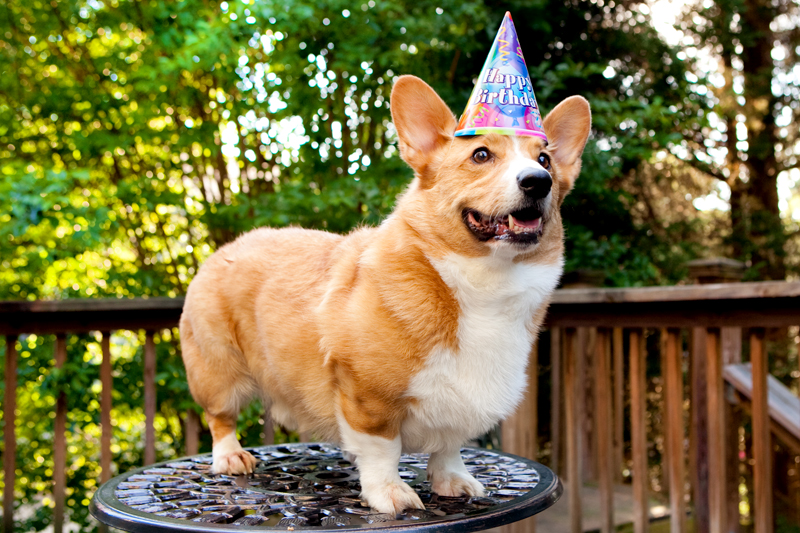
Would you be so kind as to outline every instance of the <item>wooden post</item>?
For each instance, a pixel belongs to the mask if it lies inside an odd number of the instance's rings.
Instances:
[[[537,439],[538,417],[537,404],[538,382],[538,344],[534,344],[529,358],[528,375],[528,387],[525,397],[513,415],[502,423],[501,432],[503,451],[537,461],[538,447]]]
[[[54,533],[62,533],[63,529],[66,487],[66,454],[67,450],[66,435],[66,422],[67,408],[65,391],[60,390],[56,403],[56,409],[53,452],[54,456],[54,467],[53,471],[54,483],[53,488],[54,510]],[[57,333],[55,348],[55,368],[59,369],[63,368],[67,358],[66,335]]]
[[[106,331],[102,333],[102,339],[101,343],[103,356],[100,369],[101,383],[102,388],[101,393],[101,426],[102,430],[101,439],[101,483],[104,483],[111,478],[111,465],[112,461],[111,452],[111,442],[113,429],[111,424],[112,392],[113,389],[110,344],[110,332]]]
[[[538,450],[537,433],[538,423],[538,408],[537,404],[538,392],[538,342],[531,349],[528,368],[528,387],[525,397],[514,414],[501,424],[501,435],[503,451],[537,461]],[[507,525],[500,529],[502,533],[535,533],[536,517],[533,517]]]
[[[739,448],[739,429],[742,423],[740,409],[730,401],[736,397],[731,386],[724,386],[726,400],[724,408],[725,412],[725,464],[726,483],[725,488],[726,512],[725,510],[726,524],[724,528],[726,533],[737,533],[741,530],[740,519],[739,471],[740,467]],[[730,364],[740,364],[742,360],[742,327],[722,327],[720,331],[721,353],[723,366]]]
[[[156,372],[156,353],[154,339],[154,333],[151,331],[146,331],[146,336],[144,350],[144,372],[143,376],[144,384],[144,408],[146,420],[145,423],[145,437],[144,464],[149,465],[156,462],[155,435],[154,421],[157,409]]]
[[[14,532],[15,472],[16,442],[15,426],[16,422],[16,399],[17,377],[17,352],[16,347],[17,335],[7,335],[6,340],[5,370],[4,419],[4,485],[3,518],[4,532]]]
[[[669,419],[667,410],[666,393],[667,353],[667,328],[661,328],[659,337],[660,357],[660,362],[662,382],[662,411],[661,416],[663,423],[661,428],[663,449],[662,466],[662,474],[663,478],[662,482],[663,490],[668,493],[670,485],[670,475],[669,477],[671,455],[669,447],[670,443],[668,432],[668,423]]]
[[[768,373],[768,361],[767,354],[764,348],[764,337],[765,333],[763,328],[753,328],[750,335],[750,347],[753,385],[752,408],[752,417],[753,431],[752,435],[754,466],[754,491],[752,508],[754,513],[755,533],[772,533],[773,529],[772,458],[770,423],[768,408],[767,377]]]
[[[706,374],[707,386],[708,452],[708,489],[709,511],[708,516],[710,533],[729,533],[725,530],[726,524],[726,462],[725,393],[724,389],[722,357],[720,350],[720,330],[712,328],[707,331],[706,338],[706,358],[707,370]],[[726,445],[732,446],[733,442]]]
[[[199,439],[201,420],[194,410],[187,411],[184,423],[185,439],[185,451],[187,455],[196,455],[199,451]]]
[[[594,364],[595,388],[595,418],[594,433],[596,442],[598,475],[600,498],[600,527],[601,533],[610,533],[614,532],[613,509],[613,465],[612,443],[613,437],[612,428],[613,420],[612,416],[611,371],[608,329],[598,329],[596,336]]]
[[[262,441],[264,445],[270,445],[274,444],[275,440],[274,429],[274,423],[271,417],[269,409],[265,409],[262,415],[263,424],[262,425]]]
[[[582,478],[591,481],[597,481],[597,464],[595,459],[597,455],[596,418],[596,407],[594,403],[594,395],[595,377],[593,360],[597,334],[597,328],[578,328],[578,345],[576,373],[578,381],[582,386],[578,398],[582,404],[579,423],[582,432],[581,439],[581,456]]]
[[[624,367],[623,342],[623,329],[618,327],[613,329],[613,339],[614,397],[614,463],[615,467],[614,472],[614,481],[617,483],[623,483],[623,478],[622,473],[624,461]]]
[[[686,517],[684,495],[684,478],[685,474],[684,463],[683,396],[683,378],[681,360],[680,330],[671,328],[667,330],[666,351],[665,393],[667,417],[666,422],[669,458],[670,499],[671,517],[671,533],[683,533],[686,529]]]
[[[709,533],[709,464],[707,378],[706,366],[707,362],[706,329],[698,327],[691,330],[691,363],[690,410],[691,415],[690,436],[692,494],[693,514],[696,533]]]
[[[630,331],[629,344],[631,412],[631,440],[633,463],[633,469],[634,533],[646,533],[649,525],[648,482],[648,465],[646,423],[647,408],[646,403],[646,353],[644,349],[644,339],[640,329]]]
[[[555,326],[551,331],[550,357],[551,357],[551,469],[558,474],[561,470],[561,464],[560,462],[562,450],[561,441],[561,434],[563,426],[561,422],[562,386],[563,375],[562,370],[561,329]]]
[[[565,331],[565,350],[564,381],[565,403],[566,452],[566,466],[570,515],[571,533],[583,533],[582,528],[581,492],[582,486],[580,458],[580,439],[581,429],[578,425],[581,418],[581,403],[578,399],[580,392],[583,388],[576,379],[577,375],[576,330],[568,327]]]

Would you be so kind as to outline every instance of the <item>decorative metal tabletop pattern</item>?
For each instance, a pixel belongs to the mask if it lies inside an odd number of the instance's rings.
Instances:
[[[89,508],[96,518],[114,527],[130,531],[208,531],[264,529],[330,531],[346,529],[378,529],[475,531],[519,520],[548,508],[559,498],[562,491],[560,483],[550,470],[540,464],[518,457],[484,449],[464,448],[462,454],[466,467],[486,489],[486,497],[444,497],[433,493],[426,477],[427,454],[402,455],[399,468],[401,478],[414,488],[425,506],[425,510],[408,510],[396,516],[377,513],[361,501],[358,473],[354,465],[344,460],[339,448],[329,444],[289,444],[248,449],[259,461],[254,473],[248,477],[211,474],[212,454],[200,455],[138,469],[115,478],[100,487]]]

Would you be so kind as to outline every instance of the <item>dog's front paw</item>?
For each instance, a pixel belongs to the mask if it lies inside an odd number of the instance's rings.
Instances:
[[[410,486],[403,482],[399,481],[376,486],[362,486],[362,496],[367,502],[369,506],[381,513],[388,514],[394,516],[402,512],[407,509],[425,509],[417,493]]]
[[[484,496],[484,488],[473,476],[465,472],[438,472],[431,476],[432,491],[439,495],[448,497],[469,496]]]
[[[214,454],[212,467],[212,471],[217,474],[236,475],[249,474],[253,472],[256,465],[257,461],[250,453],[242,449],[235,451],[231,451],[226,453]]]

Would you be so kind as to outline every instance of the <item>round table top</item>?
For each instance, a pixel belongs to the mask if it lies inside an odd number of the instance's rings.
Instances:
[[[466,467],[486,489],[485,497],[445,497],[432,493],[425,471],[428,456],[424,454],[403,454],[399,467],[401,477],[415,489],[425,506],[425,510],[408,510],[396,516],[381,514],[364,505],[359,497],[360,488],[356,467],[344,459],[338,447],[328,443],[275,445],[248,449],[259,461],[254,473],[245,477],[211,474],[212,454],[193,456],[140,468],[116,477],[101,486],[91,502],[90,511],[99,520],[115,528],[135,532],[168,532],[181,531],[202,532],[239,531],[255,529],[333,531],[347,529],[371,530],[388,529],[407,531],[477,531],[521,520],[549,508],[557,501],[564,489],[551,470],[538,463],[512,455],[486,449],[462,448],[462,456]]]

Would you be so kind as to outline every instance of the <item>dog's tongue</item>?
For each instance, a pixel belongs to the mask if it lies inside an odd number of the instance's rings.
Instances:
[[[538,229],[538,228],[541,223],[541,217],[537,218],[533,220],[519,220],[509,214],[510,223],[512,221],[514,226],[523,227],[527,229],[534,230]]]

